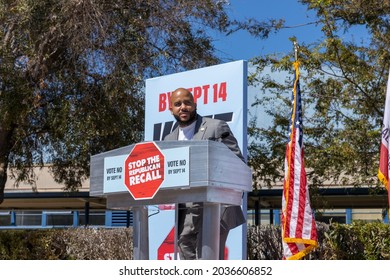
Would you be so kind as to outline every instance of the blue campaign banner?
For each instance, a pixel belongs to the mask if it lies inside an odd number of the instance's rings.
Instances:
[[[187,88],[193,93],[199,115],[226,120],[238,142],[245,160],[247,155],[247,61],[241,60],[208,67],[167,75],[146,80],[145,107],[145,122],[144,141],[160,141],[170,132],[175,121],[169,109],[169,99],[171,92],[180,87]],[[157,259],[157,252],[160,247],[171,231],[174,224],[174,212],[171,207],[152,206],[148,208],[150,212],[149,225],[149,253],[150,259]],[[234,259],[238,260],[246,258],[246,245],[245,226],[240,226],[230,231],[227,243],[228,252],[228,259]],[[246,211],[246,203],[244,198],[243,205],[244,214]]]

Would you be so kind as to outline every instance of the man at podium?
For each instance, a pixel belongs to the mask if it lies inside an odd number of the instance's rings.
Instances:
[[[222,142],[234,153],[241,159],[244,160],[236,139],[225,121],[203,117],[197,114],[197,106],[191,92],[184,88],[178,88],[172,94],[170,98],[169,108],[172,114],[177,121],[172,132],[165,137],[164,140],[210,140]],[[179,204],[178,219],[178,243],[180,259],[186,260],[197,259],[201,259],[202,220],[203,210],[202,203],[198,202],[187,203]],[[245,219],[242,210],[240,206],[222,206],[220,222],[220,244],[219,259],[224,259],[225,244],[230,230],[244,223]]]

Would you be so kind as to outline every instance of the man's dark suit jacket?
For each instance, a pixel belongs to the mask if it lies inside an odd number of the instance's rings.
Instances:
[[[229,125],[224,121],[205,117],[201,117],[198,113],[195,128],[195,132],[192,140],[206,140],[213,139],[216,141],[220,141],[226,145],[231,151],[244,161],[242,154],[238,146],[237,141],[230,129]],[[242,210],[240,206],[224,206],[221,210],[221,231],[224,230],[228,231],[244,223],[245,219]],[[179,130],[178,125],[173,131],[164,138],[164,140],[178,140]]]

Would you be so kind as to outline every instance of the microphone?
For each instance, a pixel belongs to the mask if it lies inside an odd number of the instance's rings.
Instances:
[[[209,137],[208,140],[217,141],[217,140],[221,140],[229,136],[230,134],[230,132],[226,131],[224,132],[219,136],[221,137]]]

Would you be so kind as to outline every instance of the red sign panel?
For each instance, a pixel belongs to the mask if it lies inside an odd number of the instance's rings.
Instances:
[[[174,226],[158,249],[157,255],[157,259],[160,260],[174,260]]]
[[[154,142],[148,142],[136,144],[125,161],[125,170],[124,174],[125,185],[134,199],[149,199],[153,198],[164,180],[164,156]]]

